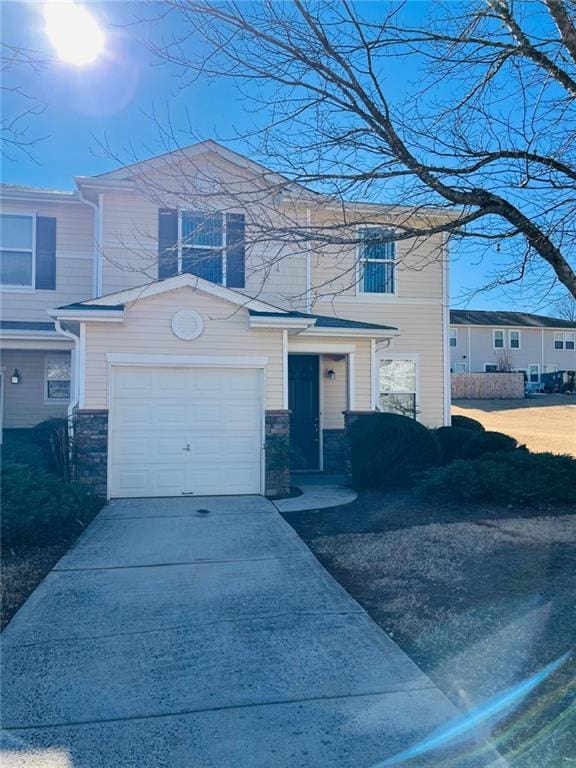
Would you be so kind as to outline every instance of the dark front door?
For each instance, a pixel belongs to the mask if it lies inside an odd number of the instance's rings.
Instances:
[[[289,378],[290,440],[292,469],[307,470],[320,470],[319,458],[320,437],[319,428],[320,415],[319,410],[319,355],[289,355],[288,362]]]

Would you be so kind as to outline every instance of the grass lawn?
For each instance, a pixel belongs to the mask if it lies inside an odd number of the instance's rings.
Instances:
[[[511,435],[534,452],[566,453],[576,456],[576,395],[535,395],[525,399],[515,400],[455,400],[452,405],[452,414],[468,416],[481,422],[487,430],[498,431]]]
[[[343,507],[284,515],[324,565],[373,617],[459,707],[469,709],[522,681],[574,646],[576,578],[576,513],[568,508],[519,509],[488,506],[460,509],[423,503],[407,493],[389,494],[362,493],[356,502]],[[576,666],[573,657],[500,724],[495,736],[498,748],[519,768],[573,768],[576,763],[576,713],[568,705],[574,699]]]

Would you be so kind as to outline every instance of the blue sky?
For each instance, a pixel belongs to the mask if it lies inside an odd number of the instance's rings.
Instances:
[[[2,182],[72,190],[74,175],[94,175],[114,167],[109,151],[126,161],[163,152],[166,148],[151,114],[155,112],[161,123],[169,114],[181,145],[212,137],[240,152],[247,152],[247,145],[235,136],[254,127],[258,119],[230,80],[208,83],[196,82],[181,92],[178,81],[167,67],[157,65],[140,42],[147,32],[146,26],[129,24],[140,4],[117,2],[90,2],[90,6],[107,33],[106,54],[93,64],[80,68],[50,59],[39,70],[19,73],[19,81],[24,91],[38,96],[46,106],[44,112],[29,119],[29,136],[43,139],[34,145],[34,159],[18,154],[2,163]],[[517,298],[514,303],[501,291],[477,294],[472,301],[463,301],[464,292],[481,286],[498,256],[495,251],[480,261],[480,251],[470,243],[452,250],[451,293],[453,306],[507,309],[534,309],[533,301]],[[0,4],[3,41],[23,45],[51,58],[53,53],[45,33],[40,3],[5,2]],[[17,109],[16,96],[3,94],[3,109]],[[411,12],[416,16],[424,11],[425,3],[412,3]]]

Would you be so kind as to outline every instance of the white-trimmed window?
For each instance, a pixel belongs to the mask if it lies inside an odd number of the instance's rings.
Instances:
[[[45,398],[47,402],[51,402],[66,401],[70,399],[71,383],[71,363],[70,358],[56,357],[46,357],[45,372]]]
[[[382,227],[372,227],[357,230],[361,241],[359,245],[359,289],[361,293],[394,294],[396,290],[395,283],[395,242],[390,229]]]
[[[412,359],[382,359],[379,363],[379,409],[385,412],[398,413],[416,418],[416,394],[417,380],[416,361]]]
[[[503,349],[505,346],[505,335],[504,330],[494,329],[493,332],[493,349]]]
[[[556,373],[558,369],[557,365],[544,365],[543,373]]]
[[[450,347],[457,347],[458,341],[458,330],[454,328],[450,328]]]
[[[0,284],[17,288],[32,288],[35,283],[35,260],[34,256],[35,246],[35,233],[34,216],[28,215],[0,214]]]
[[[517,350],[521,348],[521,332],[518,330],[509,330],[509,345],[510,349],[517,349]]]
[[[484,372],[489,373],[494,373],[498,372],[498,365],[496,364],[485,364],[484,367]]]
[[[454,366],[454,373],[466,373],[467,371],[467,364],[465,363],[455,363]]]
[[[530,383],[539,383],[540,379],[540,368],[539,364],[530,364],[528,368],[528,379]]]
[[[554,332],[554,349],[559,350],[569,350],[573,351],[575,348],[575,340],[576,334],[573,332]]]

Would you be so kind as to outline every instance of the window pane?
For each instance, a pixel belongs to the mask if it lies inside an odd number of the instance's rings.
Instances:
[[[33,240],[32,234],[33,220],[31,217],[10,215],[3,214],[0,218],[0,244],[2,248],[9,249],[15,248],[22,249],[31,249]]]
[[[360,255],[362,259],[388,259],[393,260],[395,257],[395,241],[391,239],[391,231],[386,228],[371,228],[359,231],[360,236],[365,242],[361,244]]]
[[[394,267],[393,263],[387,262],[366,262],[363,266],[363,291],[369,293],[394,293]]]
[[[55,381],[49,380],[47,384],[47,393],[49,399],[70,399],[70,381]]]
[[[504,346],[504,338],[503,331],[495,331],[494,334],[494,346],[497,348],[503,348]]]
[[[485,367],[485,372],[492,373],[498,372],[498,366],[495,364],[486,364]]]
[[[197,248],[182,248],[182,271],[190,273],[207,280],[217,283],[222,283],[223,279],[222,259],[222,255],[220,251],[216,251]]]
[[[575,346],[575,342],[573,341],[568,340],[565,342],[565,346],[566,350],[574,350]]]
[[[557,350],[562,350],[563,348],[563,341],[559,340],[555,340],[554,343],[554,348]]]
[[[513,331],[511,332],[510,333],[510,347],[514,349],[518,349],[520,345],[519,334],[519,332]]]
[[[455,347],[457,346],[457,331],[455,330],[451,330],[450,333],[450,346]]]
[[[218,214],[210,214],[212,215],[184,212],[182,215],[182,239],[184,245],[192,245],[206,247],[222,247],[223,243],[223,235],[222,216]]]
[[[416,390],[416,363],[411,360],[382,360],[380,363],[380,385],[379,390],[381,394],[396,393],[414,393]]]
[[[20,286],[32,286],[32,253],[10,251],[3,249],[0,253],[0,283],[7,285]]]
[[[385,412],[397,413],[414,418],[416,418],[416,405],[415,394],[380,394],[380,409]]]
[[[71,365],[69,360],[52,360],[47,362],[47,377],[50,382],[52,380],[57,381],[69,381],[71,376]]]
[[[537,383],[539,380],[539,366],[537,365],[530,365],[529,368],[529,381],[533,383]]]

